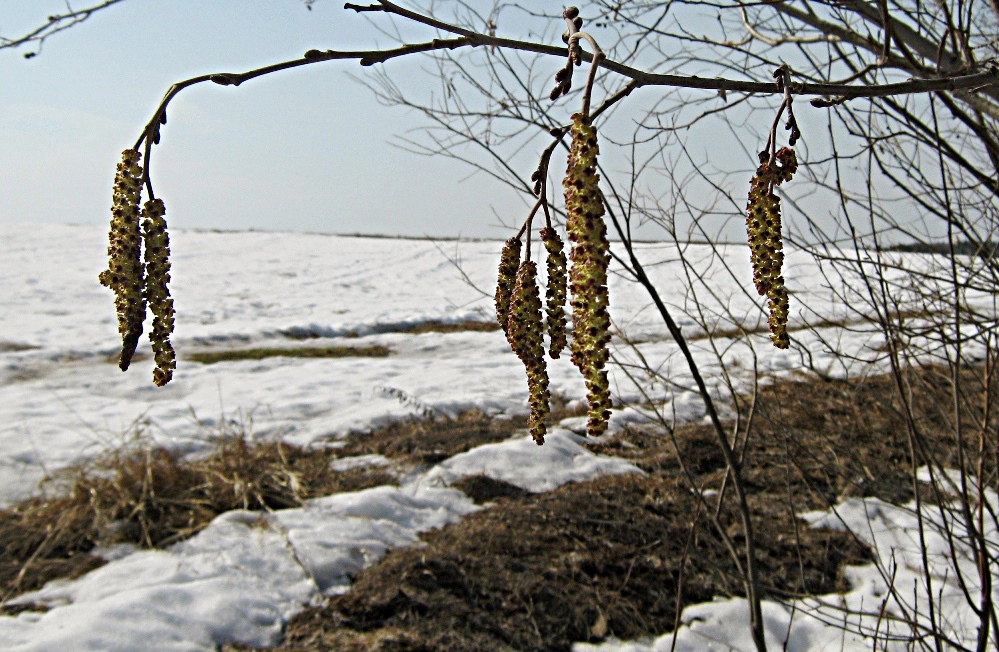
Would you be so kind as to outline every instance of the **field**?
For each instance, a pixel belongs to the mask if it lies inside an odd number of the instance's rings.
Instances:
[[[0,226],[0,480],[4,607],[0,635],[14,649],[140,650],[153,638],[164,651],[283,645],[283,649],[670,650],[675,629],[677,650],[751,649],[739,576],[691,486],[707,495],[723,486],[724,471],[690,375],[642,289],[616,275],[611,284],[616,409],[609,435],[596,441],[581,437],[584,385],[566,358],[548,365],[557,402],[548,444],[539,448],[522,431],[528,401],[522,366],[494,324],[491,296],[500,244],[264,233],[177,232],[173,237],[179,371],[166,389],[152,386],[148,356],[123,375],[113,363],[117,337],[111,297],[95,280],[104,263],[105,233],[95,227]],[[808,256],[791,251],[786,274],[792,293],[792,337],[798,347],[782,352],[769,347],[763,312],[719,268],[751,278],[746,248],[689,246],[682,253],[704,272],[715,294],[694,302],[688,272],[673,245],[643,243],[638,251],[678,317],[704,375],[722,406],[755,393],[755,433],[747,446],[752,515],[757,520],[768,639],[790,650],[869,650],[872,642],[848,631],[872,625],[846,612],[884,603],[887,587],[873,560],[898,569],[897,582],[916,582],[922,571],[912,548],[912,500],[920,498],[894,388],[876,354],[886,343],[867,315],[838,301]],[[920,417],[944,458],[955,445],[929,407],[947,398],[927,394]],[[959,639],[969,619],[943,570],[940,596]],[[933,316],[901,305],[896,319],[927,320]],[[735,319],[698,319],[697,306]]]

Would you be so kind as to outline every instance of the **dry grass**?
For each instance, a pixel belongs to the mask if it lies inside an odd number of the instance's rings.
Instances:
[[[49,482],[49,498],[35,498],[0,511],[0,596],[5,597],[37,588],[54,578],[74,577],[102,565],[102,560],[89,554],[94,546],[126,542],[152,548],[165,546],[197,533],[219,514],[232,509],[271,510],[297,506],[310,498],[397,482],[396,476],[377,466],[335,472],[329,467],[333,459],[364,454],[383,454],[403,469],[431,464],[484,443],[499,442],[514,435],[526,425],[526,419],[496,420],[477,410],[452,418],[402,420],[371,432],[352,433],[340,448],[308,449],[275,441],[251,442],[243,429],[220,433],[210,453],[194,460],[151,445],[146,438],[136,434],[133,443],[77,466],[63,470]],[[576,415],[562,407],[554,411],[553,419]]]
[[[458,322],[446,322],[438,320],[432,320],[413,325],[375,324],[370,331],[363,333],[359,331],[351,331],[344,334],[345,337],[355,338],[371,332],[385,333],[421,334],[426,333],[489,332],[500,330],[500,325],[494,321],[488,321],[466,320]],[[329,336],[328,332],[303,328],[295,328],[281,331],[282,335],[290,339],[297,340],[316,339]]]
[[[503,420],[495,419],[478,410],[472,410],[452,419],[431,419],[405,420],[390,424],[371,433],[348,438],[340,453],[345,456],[368,454],[379,454],[410,465],[431,465],[480,445],[504,440],[521,433],[527,424],[526,416]],[[585,406],[572,411],[566,408],[564,400],[555,395],[552,400],[552,412],[548,421],[553,424],[564,418],[585,414]]]
[[[484,322],[467,320],[468,321],[449,323],[434,321],[427,322],[402,330],[401,332],[412,334],[419,334],[431,332],[442,333],[469,332],[490,332],[500,330],[499,322],[493,321]]]
[[[187,360],[203,364],[212,364],[220,362],[246,360],[259,360],[274,357],[309,358],[379,357],[388,357],[392,352],[389,348],[381,345],[375,345],[366,347],[354,347],[332,346],[286,348],[278,347],[270,347],[193,352],[184,355]]]
[[[678,608],[718,596],[742,594],[742,585],[713,528],[706,521],[680,472],[681,457],[700,487],[718,489],[723,477],[723,461],[710,430],[698,425],[678,429],[674,443],[662,432],[626,431],[604,444],[590,446],[596,451],[630,459],[649,474],[599,478],[536,496],[486,477],[467,478],[459,485],[479,502],[496,501],[497,505],[423,537],[424,547],[394,550],[381,562],[359,574],[350,593],[333,599],[326,607],[306,610],[291,621],[282,650],[412,650],[524,650],[567,651],[574,641],[648,636],[672,630]],[[890,378],[878,377],[859,382],[829,381],[780,381],[760,392],[755,426],[748,446],[747,481],[756,532],[763,592],[776,597],[843,590],[842,566],[864,562],[869,554],[848,534],[804,528],[795,516],[803,510],[821,509],[845,495],[867,495],[897,502],[913,497],[906,426],[899,413],[899,394]],[[913,370],[912,386],[921,388],[915,421],[933,452],[945,462],[953,461],[954,443],[944,413],[948,388],[938,369]],[[734,514],[724,509],[720,518],[736,541],[742,536]],[[968,370],[970,384],[977,370]]]
[[[127,542],[146,547],[163,547],[199,532],[216,516],[231,509],[270,510],[298,506],[308,498],[395,482],[395,477],[379,469],[363,468],[337,472],[328,467],[336,452],[328,450],[309,450],[277,442],[250,442],[242,436],[219,438],[212,453],[198,460],[187,459],[143,441],[66,470],[53,479],[56,498],[36,498],[0,512],[0,591],[7,596],[39,587],[52,578],[78,575],[101,564],[100,560],[88,554],[94,546]]]
[[[716,328],[705,332],[693,333],[687,337],[688,341],[695,341],[711,339],[734,339],[746,336],[765,334],[769,332],[768,322],[762,321],[755,326],[743,325],[737,325],[726,328]],[[872,317],[859,317],[851,319],[821,319],[810,323],[788,327],[788,332],[798,332],[833,328],[849,330],[861,326],[877,325],[877,320]],[[909,310],[894,313],[888,316],[890,321],[897,323],[915,319],[927,319],[939,315],[940,311],[918,310]]]
[[[33,345],[24,343],[7,341],[0,341],[0,353],[11,352],[19,352],[38,349],[40,347]]]
[[[320,608],[307,609],[289,623],[283,650],[568,650],[573,641],[646,636],[672,630],[678,609],[718,596],[742,594],[742,586],[716,532],[707,522],[679,469],[681,458],[701,488],[718,489],[725,471],[710,430],[694,424],[675,431],[675,443],[662,432],[627,430],[592,450],[629,459],[648,473],[598,478],[539,495],[478,475],[456,484],[477,501],[496,504],[445,528],[425,534],[423,547],[392,550],[385,559],[360,573],[351,591]],[[306,498],[393,481],[382,469],[359,469],[343,474],[330,471],[330,459],[378,452],[404,468],[431,464],[481,444],[506,439],[524,427],[523,420],[499,421],[475,410],[454,419],[410,420],[350,437],[336,450],[308,451],[275,443],[249,445],[244,437],[225,438],[213,454],[199,461],[180,460],[163,451],[138,448],[119,452],[66,475],[67,496],[46,502],[34,501],[0,514],[0,543],[4,548],[2,579],[7,590],[32,588],[50,577],[82,572],[98,564],[86,552],[93,544],[121,539],[155,547],[192,534],[220,512],[231,508],[272,509],[296,505]],[[761,581],[767,594],[778,597],[843,590],[842,565],[864,562],[868,553],[850,535],[804,528],[795,516],[803,510],[821,509],[845,495],[867,495],[898,502],[912,498],[911,459],[897,389],[889,377],[873,377],[860,382],[782,380],[761,390],[748,452],[746,479],[757,532]],[[955,440],[948,435],[946,375],[935,369],[913,370],[910,384],[918,389],[915,422],[932,454],[952,463]],[[736,541],[741,537],[735,516],[725,509],[720,517]],[[973,391],[968,398],[968,420],[977,415]],[[966,371],[970,388],[979,369]],[[555,418],[571,414],[562,407]]]

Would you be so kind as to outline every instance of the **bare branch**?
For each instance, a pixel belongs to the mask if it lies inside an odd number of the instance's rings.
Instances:
[[[40,53],[46,39],[55,34],[68,29],[88,19],[96,12],[118,3],[123,0],[104,0],[104,1],[86,8],[77,10],[70,10],[65,13],[48,16],[45,23],[37,28],[18,38],[5,38],[0,35],[0,49],[14,49],[29,44],[37,44],[37,49],[24,55],[28,59],[32,58]]]

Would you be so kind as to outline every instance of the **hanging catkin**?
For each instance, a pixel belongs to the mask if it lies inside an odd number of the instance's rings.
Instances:
[[[538,445],[543,444],[546,431],[545,421],[550,411],[549,381],[544,353],[540,293],[537,284],[537,265],[532,261],[524,261],[520,266],[516,275],[516,282],[511,298],[507,332],[512,349],[524,363],[526,369],[530,399],[530,414],[529,425],[530,433]]]
[[[176,363],[175,353],[170,340],[174,325],[174,308],[168,285],[170,279],[169,240],[165,218],[165,206],[161,199],[146,201],[142,212],[144,247],[146,270],[146,285],[145,296],[153,317],[150,335],[154,356],[155,368],[153,372],[154,383],[158,386],[163,386],[171,380]]]
[[[99,282],[114,291],[119,331],[122,337],[122,346],[118,364],[122,370],[127,370],[135,351],[142,329],[146,306],[144,295],[144,269],[141,257],[141,243],[139,217],[142,169],[139,164],[140,154],[134,149],[124,150],[116,172],[113,188],[112,220],[110,224],[108,253],[109,267],[99,275]]]
[[[550,339],[549,354],[551,358],[558,359],[567,343],[567,322],[565,308],[567,293],[567,263],[563,242],[556,231],[549,226],[541,230],[540,235],[547,252],[547,263],[546,318],[545,326]]]
[[[603,218],[604,210],[598,185],[597,162],[598,148],[596,130],[584,116],[575,113],[571,130],[572,140],[566,176],[563,182],[567,214],[566,228],[572,245],[570,257],[572,265],[569,276],[573,314],[572,360],[584,377],[588,391],[589,410],[587,431],[590,436],[597,436],[606,431],[611,405],[607,375],[603,368],[608,359],[609,328],[607,270],[610,258],[606,227]]]
[[[746,222],[756,289],[760,295],[767,295],[770,311],[769,326],[774,347],[785,349],[790,345],[787,329],[789,302],[782,270],[784,256],[781,228],[780,198],[773,192],[776,186],[791,179],[797,168],[797,162],[794,150],[786,147],[778,150],[771,164],[768,152],[760,153],[761,164],[752,180],[748,201]]]
[[[497,288],[495,294],[495,307],[498,321],[504,332],[509,336],[508,327],[510,304],[520,263],[522,241],[515,237],[507,240],[504,245],[501,255],[498,272]]]

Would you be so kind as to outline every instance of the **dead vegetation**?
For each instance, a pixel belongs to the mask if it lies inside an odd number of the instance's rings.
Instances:
[[[526,425],[526,419],[497,420],[476,409],[453,418],[401,420],[371,432],[352,433],[340,447],[309,449],[274,441],[252,441],[240,427],[220,433],[209,453],[195,460],[152,445],[138,433],[133,443],[82,464],[60,472],[47,483],[47,497],[34,498],[0,512],[0,596],[7,597],[38,588],[51,579],[77,576],[101,565],[103,560],[88,553],[95,547],[127,542],[150,548],[163,547],[198,533],[220,514],[231,509],[272,510],[298,506],[310,498],[398,482],[395,475],[383,467],[365,467],[336,472],[329,464],[337,458],[379,453],[392,459],[399,470],[432,464],[479,445],[508,439]],[[562,406],[553,418],[575,415]]]
[[[5,597],[38,588],[51,579],[75,576],[101,565],[102,560],[89,554],[93,547],[127,542],[150,548],[163,547],[197,533],[219,514],[234,509],[269,510],[298,506],[308,498],[396,482],[394,476],[379,468],[360,468],[339,472],[329,469],[334,450],[309,450],[278,442],[249,442],[243,435],[220,438],[210,454],[194,461],[140,440],[135,444],[64,471],[50,481],[53,498],[34,498],[0,513],[0,589]]]
[[[387,346],[379,345],[364,347],[331,346],[309,347],[265,347],[245,349],[218,350],[194,352],[189,353],[184,356],[187,360],[203,364],[211,364],[228,361],[251,360],[259,360],[274,357],[315,358],[374,357],[388,357],[392,352]]]
[[[689,484],[681,478],[680,457],[702,490],[718,490],[724,475],[722,458],[710,430],[699,425],[677,429],[674,442],[663,432],[625,431],[606,444],[590,446],[597,452],[628,458],[646,471],[647,475],[613,476],[570,485],[544,495],[532,495],[495,480],[467,477],[463,482],[478,502],[496,501],[498,505],[424,536],[424,547],[394,550],[381,562],[359,574],[350,593],[334,598],[326,607],[306,610],[291,621],[282,650],[410,650],[568,650],[573,642],[616,637],[627,639],[672,631],[682,607],[719,596],[743,595],[739,577]],[[898,503],[913,497],[912,460],[896,387],[890,377],[873,377],[860,381],[780,381],[760,391],[746,470],[764,593],[776,598],[843,590],[842,566],[868,560],[868,552],[849,534],[808,529],[795,517],[805,510],[823,509],[845,496],[875,496]],[[915,370],[913,382],[925,391],[917,405],[917,427],[927,434],[942,462],[952,461],[954,441],[946,435],[946,382],[937,369]],[[720,520],[725,524],[738,523],[734,515],[723,509]],[[740,541],[738,525],[729,525],[728,534]]]
[[[742,583],[703,506],[680,471],[680,457],[701,490],[718,490],[725,472],[711,432],[693,424],[673,433],[627,430],[592,450],[629,459],[647,474],[603,477],[537,495],[483,475],[466,478],[456,484],[477,502],[495,504],[451,526],[424,535],[424,546],[396,550],[357,576],[351,592],[297,615],[289,624],[282,650],[568,650],[574,641],[641,637],[672,630],[684,606],[721,596],[742,595]],[[194,533],[219,513],[232,508],[274,509],[296,505],[309,497],[394,482],[384,466],[335,472],[329,468],[333,458],[378,453],[404,468],[429,465],[474,447],[520,433],[524,420],[502,421],[473,410],[455,419],[409,420],[348,437],[341,448],[310,451],[272,442],[249,445],[244,437],[224,439],[213,454],[196,461],[178,459],[161,450],[120,451],[107,460],[97,460],[65,477],[68,495],[47,502],[33,501],[0,514],[0,533],[5,549],[2,579],[8,593],[37,587],[47,579],[86,571],[100,563],[86,553],[93,544],[121,541],[159,547]],[[778,598],[843,590],[842,565],[865,562],[868,552],[847,534],[808,529],[796,517],[802,510],[823,509],[843,496],[875,496],[897,503],[912,498],[911,457],[895,384],[886,376],[859,381],[781,380],[760,390],[745,474],[757,533],[761,581],[766,594]],[[929,369],[914,371],[914,384],[924,391],[917,403],[917,427],[927,434],[942,462],[951,459],[954,441],[946,435],[947,378]],[[731,525],[738,520],[722,509],[720,521]],[[729,526],[728,534],[740,541],[738,526]],[[562,407],[555,418],[572,414]]]

